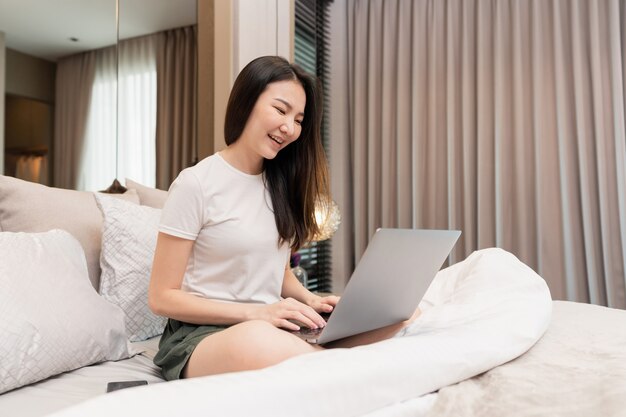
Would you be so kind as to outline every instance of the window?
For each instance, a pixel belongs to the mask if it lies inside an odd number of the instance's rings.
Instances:
[[[328,56],[329,0],[295,0],[295,62],[309,72],[317,75],[321,80],[324,87],[324,108],[325,114],[322,127],[322,136],[327,156],[329,157],[327,117],[329,106],[329,96],[326,89],[328,77]],[[320,242],[313,242],[300,250],[301,260],[301,266],[308,272],[308,288],[313,291],[329,292],[332,290],[330,273],[331,267],[331,251],[330,240]]]

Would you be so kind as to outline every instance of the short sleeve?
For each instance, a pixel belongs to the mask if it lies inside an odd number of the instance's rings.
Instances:
[[[204,222],[204,212],[203,195],[199,180],[188,168],[181,172],[177,178],[172,184],[168,192],[168,197],[163,208],[159,227],[159,231],[169,235],[191,240],[195,240],[203,226]]]

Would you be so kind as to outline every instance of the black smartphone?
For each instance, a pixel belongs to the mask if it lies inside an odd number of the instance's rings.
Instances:
[[[131,381],[123,381],[109,382],[107,385],[107,389],[106,391],[107,393],[126,388],[134,387],[143,385],[147,385],[149,383],[145,380],[133,380]]]

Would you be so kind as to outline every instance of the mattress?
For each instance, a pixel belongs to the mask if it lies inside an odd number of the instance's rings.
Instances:
[[[576,417],[599,416],[626,416],[626,311],[593,305],[555,300],[551,323],[546,333],[530,351],[514,360],[473,378],[441,389],[431,411],[436,417],[449,417],[462,415],[467,417],[494,416],[520,417],[533,416],[561,416]]]
[[[163,382],[159,368],[153,364],[152,359],[157,352],[159,337],[142,342],[131,343],[132,348],[137,354],[131,358],[115,362],[107,362],[85,367],[53,377],[37,383],[11,391],[0,396],[0,414],[4,417],[40,417],[82,402],[88,399],[101,395],[106,392],[107,383],[111,381],[140,380],[147,380],[149,384]]]

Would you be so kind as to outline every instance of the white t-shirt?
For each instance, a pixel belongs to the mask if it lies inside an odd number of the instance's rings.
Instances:
[[[159,228],[160,232],[186,239],[195,240],[187,266],[182,285],[184,291],[211,299],[229,302],[244,302],[269,304],[279,301],[286,264],[290,253],[288,243],[278,247],[278,234],[269,193],[264,186],[263,174],[250,175],[237,170],[217,153],[182,171],[170,188],[168,198],[163,209]]]

